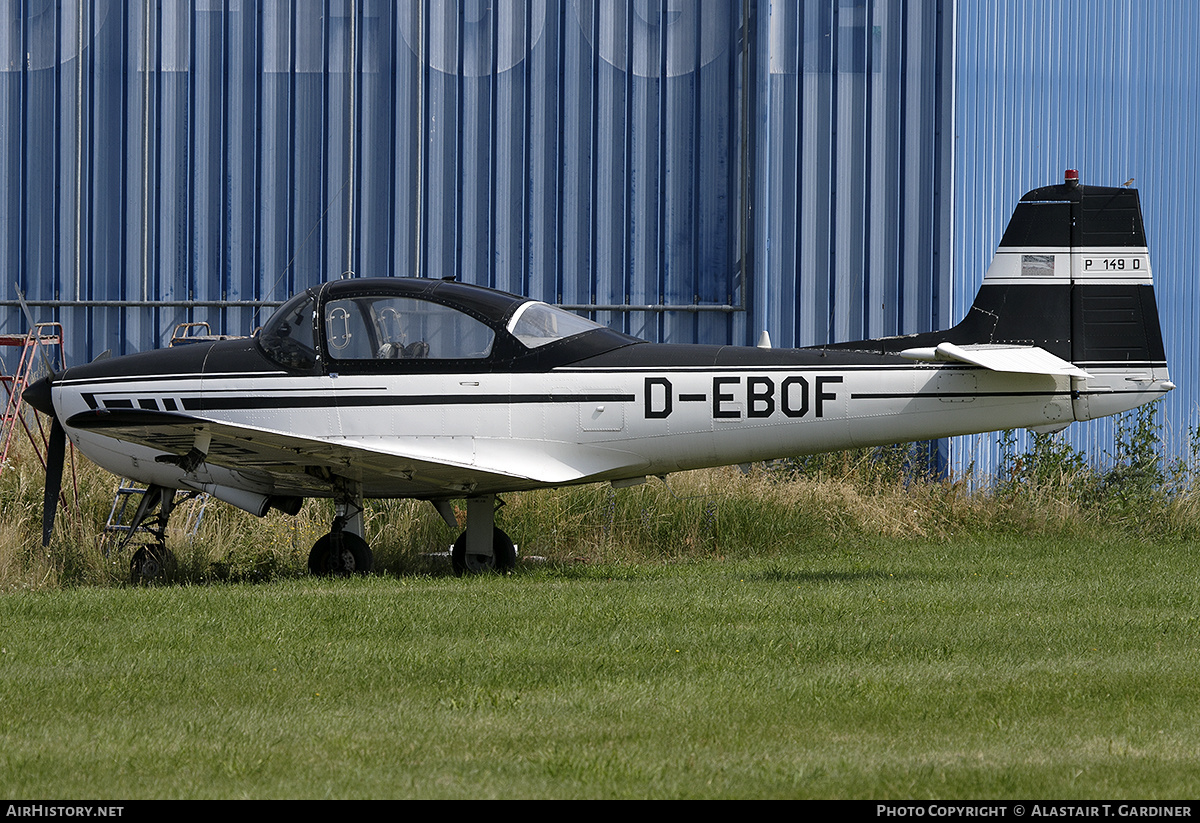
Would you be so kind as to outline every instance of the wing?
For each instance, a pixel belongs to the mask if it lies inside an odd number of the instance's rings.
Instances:
[[[365,497],[447,498],[466,494],[516,490],[605,479],[605,475],[629,476],[647,463],[641,456],[617,449],[534,439],[493,439],[462,437],[410,437],[378,436],[327,440],[260,428],[241,426],[175,413],[134,409],[88,411],[70,417],[67,427],[92,432],[182,457],[193,447],[200,430],[212,438],[204,462],[229,469],[272,486],[277,493],[310,496],[328,496],[333,475],[362,480]]]

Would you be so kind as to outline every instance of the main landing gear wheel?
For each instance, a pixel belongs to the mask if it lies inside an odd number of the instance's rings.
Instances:
[[[365,540],[354,532],[345,531],[338,533],[332,532],[323,536],[314,545],[307,560],[310,573],[316,576],[348,576],[352,574],[367,574],[373,565],[373,554]]]
[[[515,546],[506,533],[498,527],[493,527],[493,553],[492,557],[467,553],[467,536],[465,531],[460,535],[453,545],[451,556],[453,569],[456,576],[488,572],[505,573],[515,569],[516,557]]]

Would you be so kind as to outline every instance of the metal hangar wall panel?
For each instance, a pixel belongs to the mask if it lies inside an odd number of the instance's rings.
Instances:
[[[953,313],[961,317],[970,304],[1016,202],[1029,188],[1060,181],[1066,168],[1078,169],[1083,184],[1138,187],[1145,221],[1157,299],[1171,377],[1178,387],[1158,404],[1167,454],[1187,458],[1200,406],[1200,363],[1195,355],[1198,302],[1196,263],[1200,250],[1200,206],[1190,183],[1200,178],[1200,129],[1195,102],[1200,96],[1200,5],[1185,1],[1148,3],[1120,0],[1081,4],[1067,0],[1028,0],[1001,3],[961,0],[956,4],[953,185],[954,282]],[[952,468],[984,475],[994,472],[1002,458],[994,434],[952,440]],[[1109,418],[1072,426],[1061,436],[1099,462],[1113,451],[1116,420]],[[1023,433],[1016,448],[1027,445]]]
[[[571,306],[648,340],[751,344],[765,328],[777,345],[805,345],[841,338],[925,330],[945,319],[949,294],[948,223],[951,3],[851,0],[787,3],[764,0],[476,0],[233,2],[202,0],[0,0],[0,260],[8,274],[0,284],[5,331],[25,328],[16,290],[24,292],[38,318],[66,322],[70,361],[160,346],[178,321],[209,321],[216,333],[249,334],[277,302],[301,288],[339,276],[452,276]]]
[[[777,345],[808,345],[930,330],[945,319],[949,289],[949,179],[950,71],[952,4],[933,2],[771,3],[765,59],[760,75],[756,144],[759,193],[755,255],[756,319],[762,319]]]

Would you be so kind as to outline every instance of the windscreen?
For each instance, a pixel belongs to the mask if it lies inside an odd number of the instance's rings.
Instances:
[[[316,364],[316,351],[313,337],[315,304],[315,298],[307,292],[293,298],[283,305],[271,316],[259,334],[259,344],[266,355],[278,364],[288,368],[308,370]]]
[[[544,303],[532,301],[521,306],[509,322],[508,329],[525,347],[532,349],[588,331],[604,327],[597,323],[566,310],[554,307]]]

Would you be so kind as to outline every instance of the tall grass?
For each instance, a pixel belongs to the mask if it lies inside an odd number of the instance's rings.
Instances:
[[[713,557],[769,557],[801,548],[897,539],[948,540],[977,536],[1032,533],[1070,538],[1100,537],[1117,530],[1136,537],[1195,539],[1200,498],[1186,463],[1162,458],[1156,405],[1149,405],[1123,416],[1102,469],[1057,435],[1034,435],[1028,449],[1017,454],[1012,431],[997,436],[1003,457],[999,474],[984,485],[969,477],[944,479],[931,471],[927,451],[918,444],[835,453],[753,466],[748,471],[733,467],[686,473],[619,490],[599,484],[507,495],[497,521],[518,543],[520,556],[555,564],[604,564],[676,562]],[[50,548],[40,547],[43,470],[31,448],[19,449],[0,472],[0,590],[123,585],[129,580],[129,551],[116,551],[114,536],[105,532],[118,480],[79,457],[63,485],[67,506],[60,512]],[[167,543],[177,558],[176,581],[195,584],[219,580],[249,581],[302,576],[311,545],[328,530],[334,512],[328,500],[310,500],[296,517],[273,513],[260,520],[216,501],[181,503],[173,516]],[[364,522],[378,572],[388,574],[444,573],[448,566],[442,556],[456,536],[426,502],[370,501]]]

